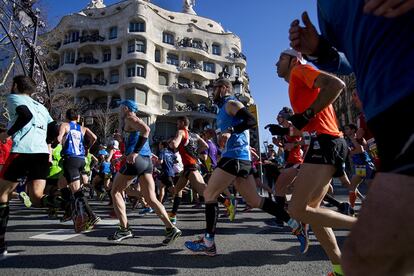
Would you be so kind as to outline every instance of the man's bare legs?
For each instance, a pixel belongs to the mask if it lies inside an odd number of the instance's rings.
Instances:
[[[340,213],[327,209],[318,207],[314,208],[308,205],[316,198],[319,198],[319,196],[326,193],[325,187],[328,186],[335,171],[334,167],[330,165],[312,164],[305,163],[301,165],[298,175],[295,181],[292,197],[289,206],[289,212],[291,216],[302,222],[314,225],[319,225],[323,227],[343,228],[350,229],[356,221],[356,218],[340,214]]]
[[[412,208],[414,191],[414,177],[404,175],[389,173],[377,173],[361,209],[358,220],[345,243],[342,260],[345,274],[350,276],[359,275],[394,275],[398,276],[407,274],[414,271],[414,235],[411,233],[414,228],[414,209]]]

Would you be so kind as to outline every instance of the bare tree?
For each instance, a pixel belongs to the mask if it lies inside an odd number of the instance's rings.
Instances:
[[[106,107],[101,108],[96,110],[97,111],[92,112],[93,116],[93,126],[92,128],[97,135],[100,139],[102,144],[103,143],[107,143],[111,134],[112,134],[117,127],[118,125],[118,116],[117,114],[112,112],[112,111],[107,104]]]

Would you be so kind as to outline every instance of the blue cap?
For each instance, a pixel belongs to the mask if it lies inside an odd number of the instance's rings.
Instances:
[[[105,150],[100,150],[98,153],[98,155],[106,155],[104,156],[108,155],[108,152]]]
[[[137,112],[138,111],[138,107],[135,101],[131,100],[124,100],[119,104],[122,105],[126,106],[129,110],[133,112]]]

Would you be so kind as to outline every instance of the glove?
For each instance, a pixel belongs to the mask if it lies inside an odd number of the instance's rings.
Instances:
[[[273,136],[278,135],[282,136],[284,135],[288,135],[289,133],[289,128],[284,128],[278,125],[274,124],[269,124],[265,126],[265,129],[269,129],[269,131]]]
[[[292,125],[298,129],[299,130],[301,130],[310,122],[308,121],[314,117],[314,113],[312,109],[310,108],[305,111],[305,112],[292,115],[288,120],[292,123]]]

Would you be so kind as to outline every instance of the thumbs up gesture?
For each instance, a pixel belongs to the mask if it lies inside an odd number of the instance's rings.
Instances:
[[[318,48],[319,42],[319,36],[317,31],[315,27],[312,23],[306,11],[302,15],[302,20],[304,24],[304,27],[300,26],[300,21],[297,19],[292,22],[290,26],[289,33],[290,46],[297,51],[301,52],[302,54],[309,55],[315,54]]]

